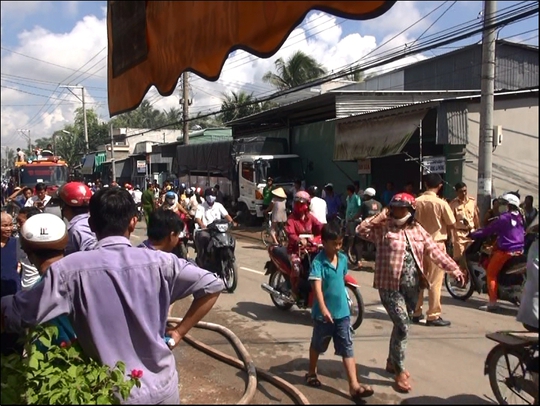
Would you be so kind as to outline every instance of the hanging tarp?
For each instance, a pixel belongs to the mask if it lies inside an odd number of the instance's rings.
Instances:
[[[233,50],[242,49],[259,57],[268,58],[277,52],[294,28],[299,25],[309,11],[315,9],[345,18],[358,20],[375,18],[389,10],[396,1],[108,1],[108,95],[109,111],[111,116],[135,109],[142,101],[150,87],[154,85],[162,96],[169,96],[174,92],[179,76],[185,71],[191,71],[207,80],[214,81],[218,79],[225,60]]]
[[[348,161],[382,157],[399,154],[415,132],[419,128],[420,122],[431,108],[427,107],[408,113],[387,115],[379,118],[368,115],[372,118],[364,118],[360,116],[335,121],[336,126],[334,152],[334,161]]]

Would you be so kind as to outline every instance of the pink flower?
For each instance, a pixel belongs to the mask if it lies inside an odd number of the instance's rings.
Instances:
[[[131,371],[131,375],[130,376],[134,379],[138,379],[142,378],[143,374],[143,372],[144,371],[135,369]]]
[[[63,340],[60,344],[61,349],[62,348],[66,348],[67,347],[67,343],[64,341]]]

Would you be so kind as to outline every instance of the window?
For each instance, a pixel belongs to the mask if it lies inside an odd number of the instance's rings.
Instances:
[[[254,182],[254,166],[252,162],[242,162],[242,178],[251,182]]]

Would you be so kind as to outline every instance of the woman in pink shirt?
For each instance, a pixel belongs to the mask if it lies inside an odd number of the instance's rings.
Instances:
[[[380,213],[363,221],[357,228],[357,232],[364,238],[376,244],[376,259],[374,281],[374,287],[379,290],[381,301],[394,325],[390,341],[389,354],[387,359],[386,370],[395,375],[396,389],[401,392],[408,392],[412,389],[409,380],[410,374],[405,370],[404,363],[410,321],[417,302],[420,285],[426,288],[428,283],[423,273],[423,262],[424,254],[428,254],[436,264],[454,276],[457,280],[462,280],[463,275],[458,266],[445,252],[441,250],[428,233],[414,218],[416,203],[415,198],[407,193],[400,193],[393,196],[388,206]]]

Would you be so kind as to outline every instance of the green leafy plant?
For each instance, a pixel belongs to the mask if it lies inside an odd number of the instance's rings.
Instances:
[[[59,346],[51,343],[58,335],[58,327],[50,325],[36,327],[26,338],[25,347],[27,356],[11,355],[1,357],[1,404],[46,404],[55,405],[78,404],[120,404],[122,400],[127,399],[134,386],[141,387],[142,370],[133,370],[126,378],[125,365],[121,360],[112,368],[101,364],[85,355],[77,341],[70,344],[63,343]],[[42,352],[39,348],[48,348],[47,352]]]

